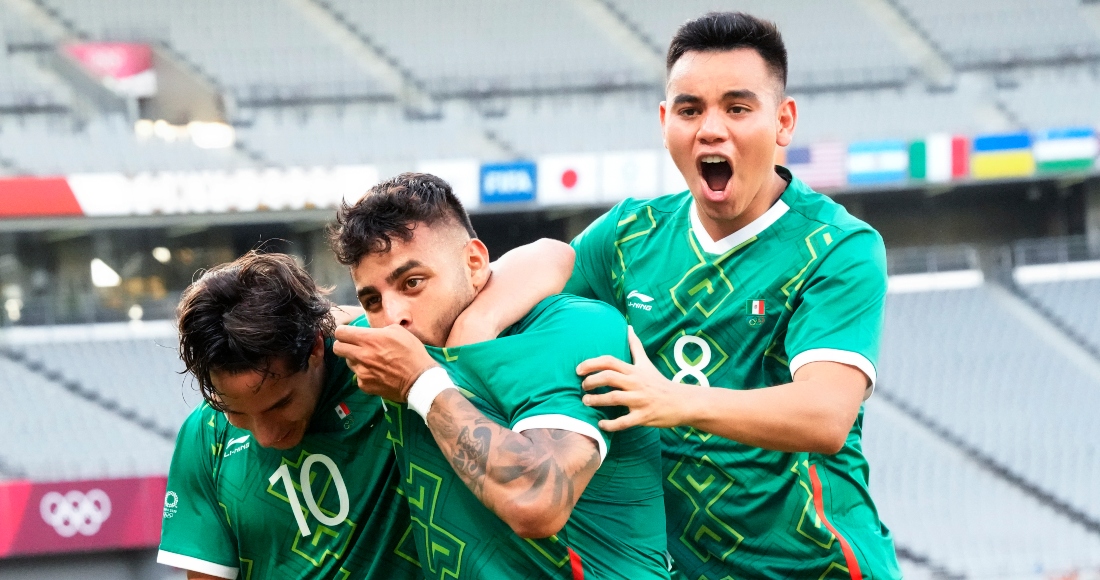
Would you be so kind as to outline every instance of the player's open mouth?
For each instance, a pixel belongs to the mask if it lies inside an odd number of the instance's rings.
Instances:
[[[700,158],[699,170],[701,175],[707,186],[714,193],[724,192],[733,174],[732,166],[726,158],[718,155],[707,155]]]

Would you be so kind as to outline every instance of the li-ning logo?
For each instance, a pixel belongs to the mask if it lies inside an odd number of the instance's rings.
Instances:
[[[246,443],[250,435],[244,435],[244,436],[227,441],[225,445],[226,450],[223,454],[223,458],[226,458],[238,452],[249,448],[250,443]],[[231,450],[229,448],[236,444],[240,444],[245,443],[244,445]]]
[[[634,308],[646,311],[652,310],[652,305],[647,304],[655,299],[651,297],[643,294],[633,289],[627,296],[628,303],[628,307]],[[632,298],[636,298],[639,302],[629,302]]]
[[[85,494],[75,490],[63,495],[57,492],[50,492],[44,495],[40,504],[40,512],[44,521],[55,529],[60,536],[68,538],[80,533],[85,536],[93,536],[99,531],[101,526],[111,515],[111,502],[106,493],[99,489],[93,489]]]

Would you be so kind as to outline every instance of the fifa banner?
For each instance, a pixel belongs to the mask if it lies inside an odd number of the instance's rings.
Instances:
[[[147,44],[112,42],[91,42],[65,44],[61,50],[80,65],[88,75],[99,80],[103,85],[118,95],[125,97],[150,97],[157,93],[157,80],[154,68],[152,48]]]
[[[155,477],[44,483],[21,481],[0,482],[0,558],[44,554],[155,547],[159,543],[162,518],[169,517],[178,501],[174,493],[166,493],[166,477]]]

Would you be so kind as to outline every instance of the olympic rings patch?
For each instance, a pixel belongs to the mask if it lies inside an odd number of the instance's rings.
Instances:
[[[85,536],[92,536],[98,532],[111,513],[111,502],[106,493],[99,489],[94,489],[86,493],[74,490],[64,495],[57,492],[50,492],[44,495],[40,504],[40,512],[44,521],[55,529],[60,536],[68,538],[80,533]]]

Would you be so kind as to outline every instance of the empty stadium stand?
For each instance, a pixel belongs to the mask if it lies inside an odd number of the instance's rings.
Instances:
[[[5,420],[0,422],[0,439],[6,442],[0,449],[0,458],[9,477],[24,477],[40,481],[157,475],[166,473],[174,439],[152,432],[89,400],[76,394],[48,377],[8,358],[0,357],[0,405],[5,411]]]
[[[1086,342],[1095,352],[1100,352],[1100,278],[1041,282],[1020,285],[1022,290],[1056,316],[1059,322],[1066,325]]]

